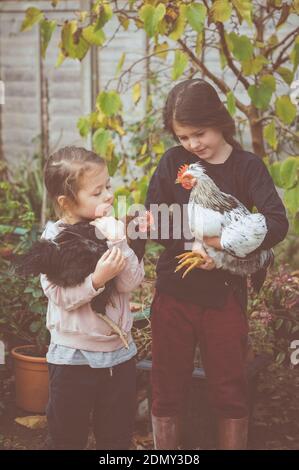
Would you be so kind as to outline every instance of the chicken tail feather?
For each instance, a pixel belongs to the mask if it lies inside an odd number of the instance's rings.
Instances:
[[[42,240],[34,243],[30,250],[26,253],[21,255],[16,255],[12,260],[15,270],[18,275],[26,277],[30,275],[36,276],[42,273],[47,274],[51,271],[51,267],[55,265],[55,260],[58,254],[58,248],[56,244],[51,241],[47,240]]]

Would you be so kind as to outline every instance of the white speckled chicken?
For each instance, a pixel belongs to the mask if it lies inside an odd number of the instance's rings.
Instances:
[[[179,170],[176,182],[180,184],[186,189],[192,189],[188,205],[188,221],[190,230],[196,241],[200,243],[208,255],[214,260],[216,267],[229,271],[234,274],[246,276],[270,265],[273,259],[273,250],[261,250],[253,253],[260,245],[266,236],[267,228],[265,217],[259,213],[252,214],[244,205],[233,196],[222,192],[206,173],[200,162],[187,165],[183,165]],[[183,277],[194,268],[200,266],[204,259],[195,252],[188,252],[178,256],[180,261],[176,271],[186,267]],[[204,237],[220,237],[222,250],[218,250],[204,243]]]

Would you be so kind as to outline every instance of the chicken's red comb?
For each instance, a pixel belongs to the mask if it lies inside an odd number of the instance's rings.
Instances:
[[[179,169],[177,174],[177,178],[175,182],[177,183],[181,183],[182,181],[182,177],[186,170],[187,171],[189,167],[189,165],[187,164],[183,164],[185,165],[181,165]]]

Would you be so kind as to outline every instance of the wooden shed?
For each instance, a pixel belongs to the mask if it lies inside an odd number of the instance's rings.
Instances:
[[[55,67],[58,55],[59,27],[55,32],[48,48],[45,61],[41,57],[39,28],[34,26],[30,32],[19,32],[26,8],[34,6],[43,10],[48,18],[73,19],[75,10],[88,10],[91,6],[91,0],[76,0],[60,1],[54,10],[50,1],[13,1],[7,0],[0,3],[0,78],[5,100],[0,107],[1,118],[0,137],[0,150],[10,167],[14,167],[22,158],[31,159],[34,154],[44,148],[51,152],[64,145],[81,145],[90,146],[90,142],[82,140],[76,126],[78,118],[91,112],[98,92],[108,79],[113,79],[117,65],[123,52],[126,52],[126,68],[132,62],[145,55],[146,39],[144,31],[121,31],[109,42],[109,46],[101,50],[95,48],[90,51],[81,63],[77,60],[66,60],[59,68]],[[145,66],[142,64],[134,68],[134,81],[140,79],[145,74]],[[131,101],[128,91],[127,96],[121,96],[129,108]],[[112,20],[107,35],[113,34],[115,28]]]

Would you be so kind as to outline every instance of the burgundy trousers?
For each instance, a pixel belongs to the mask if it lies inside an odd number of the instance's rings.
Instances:
[[[175,298],[167,294],[156,291],[151,308],[152,340],[152,412],[154,416],[163,417],[178,415],[182,409],[190,388],[194,366],[194,360],[195,346],[199,343],[202,362],[206,374],[209,400],[217,417],[240,418],[248,415],[248,398],[246,364],[246,359],[248,344],[248,325],[246,317],[232,291],[229,295],[227,302],[223,309],[204,308]]]

